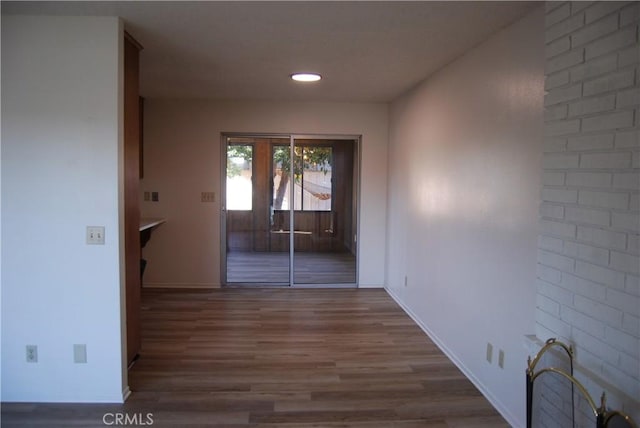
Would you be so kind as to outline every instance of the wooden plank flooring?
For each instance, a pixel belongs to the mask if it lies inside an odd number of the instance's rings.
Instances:
[[[405,427],[471,428],[508,426],[488,402],[383,290],[321,289],[224,289],[212,291],[143,290],[141,359],[130,369],[129,380],[133,394],[125,404],[2,404],[2,427],[38,426],[43,427],[105,427],[102,420],[104,413],[153,414],[153,427],[363,427],[372,428]]]

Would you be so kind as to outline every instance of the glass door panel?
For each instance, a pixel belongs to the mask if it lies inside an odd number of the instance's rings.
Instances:
[[[273,284],[290,285],[290,262],[288,238],[288,230],[274,229],[274,223],[285,219],[274,215],[272,193],[274,186],[272,174],[272,163],[271,148],[277,139],[261,138],[229,138],[227,142],[226,217],[226,284]]]
[[[294,255],[293,260],[294,284],[351,284],[356,282],[355,212],[353,203],[354,189],[355,142],[351,140],[296,140],[294,146],[295,158],[294,193]]]
[[[273,141],[269,148],[270,170],[270,192],[269,215],[270,246],[269,249],[271,255],[281,261],[283,266],[286,262],[287,270],[287,284],[290,285],[290,204],[291,199],[290,194],[290,152],[289,139]]]

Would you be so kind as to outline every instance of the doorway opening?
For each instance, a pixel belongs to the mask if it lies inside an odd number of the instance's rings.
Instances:
[[[284,135],[270,136],[238,134],[223,134],[223,178],[222,234],[223,232],[221,278],[222,285],[251,285],[324,287],[329,286],[357,287],[357,257],[359,142],[359,136],[314,136]]]

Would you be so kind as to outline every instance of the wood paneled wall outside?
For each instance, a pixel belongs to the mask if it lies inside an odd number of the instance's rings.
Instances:
[[[271,152],[272,143],[270,139],[258,139],[253,146],[253,200],[252,204],[253,210],[252,222],[253,226],[253,251],[269,251],[270,227],[270,216],[271,194],[270,190],[271,182],[270,174],[272,161]]]
[[[129,381],[133,394],[125,404],[3,404],[2,409],[2,427],[38,427],[104,427],[102,418],[105,413],[125,413],[129,415],[152,415],[153,427],[275,427],[306,428],[359,427],[363,428],[418,427],[449,428],[507,427],[506,423],[472,384],[383,290],[224,289],[198,292],[145,290],[143,296],[141,357],[129,372]]]
[[[140,157],[140,111],[139,88],[139,44],[127,34],[125,38],[124,49],[124,190],[125,254],[127,355],[129,363],[136,355],[140,347],[140,292],[141,288],[140,279],[140,262],[141,254],[139,226],[140,222],[139,191]]]
[[[334,234],[328,232],[331,226],[331,218],[335,213],[328,211],[295,211],[294,216],[295,231],[300,231],[309,232],[309,234],[295,234],[294,239],[294,245],[295,251],[310,252],[341,252],[345,250],[341,242],[336,239]],[[272,233],[270,239],[270,251],[276,252],[281,251],[289,252],[290,242],[288,233]],[[274,221],[275,229],[279,229],[279,224],[283,225],[282,229],[289,230],[289,211],[276,211],[274,214]]]

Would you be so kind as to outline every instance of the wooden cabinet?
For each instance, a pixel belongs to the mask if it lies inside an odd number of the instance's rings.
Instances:
[[[140,218],[139,195],[141,117],[139,94],[139,52],[142,48],[129,34],[125,34],[124,51],[124,207],[125,241],[126,317],[127,351],[127,360],[129,364],[137,357],[140,347],[140,304],[141,290],[140,267]]]

